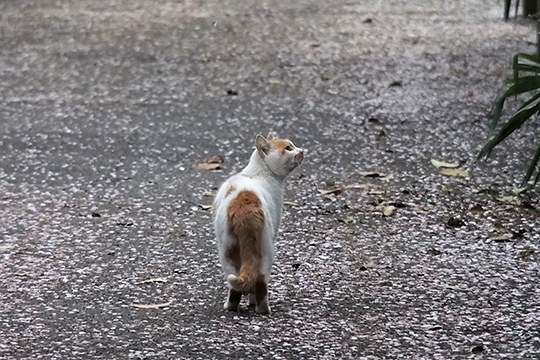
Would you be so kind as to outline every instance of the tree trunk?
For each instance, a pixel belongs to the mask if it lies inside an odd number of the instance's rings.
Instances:
[[[540,18],[536,17],[535,19],[536,23],[536,32],[537,30],[536,39],[536,45],[537,55],[540,56]],[[540,9],[540,0],[536,0],[537,9]]]
[[[537,11],[537,0],[523,0],[523,16],[526,18],[530,16],[530,15],[534,15]]]

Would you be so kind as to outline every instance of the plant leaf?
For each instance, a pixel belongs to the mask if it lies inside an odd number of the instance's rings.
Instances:
[[[513,96],[531,91],[540,88],[540,75],[532,75],[530,76],[523,76],[516,79],[511,82],[509,87],[505,93],[505,96],[508,97]]]
[[[510,119],[494,138],[488,141],[480,151],[478,158],[487,158],[490,154],[495,146],[505,139],[523,124],[528,119],[534,114],[540,110],[540,93],[538,93],[522,105],[513,115]]]
[[[537,74],[540,73],[540,57],[524,53],[518,53],[513,58],[512,64],[513,74],[513,80],[511,81],[507,90],[498,95],[489,113],[489,117],[492,119],[489,127],[488,138],[492,137],[499,122],[504,104],[507,98],[513,96],[535,90],[540,88],[540,76],[536,75],[519,77],[519,72],[532,72]]]
[[[505,101],[509,97],[528,92],[535,90],[540,88],[540,76],[536,75],[528,76],[517,78],[510,82],[508,89],[501,94],[498,95],[489,113],[489,117],[492,118],[489,129],[489,137],[491,137],[499,121]]]
[[[513,59],[513,65],[514,79],[518,78],[519,74],[519,71],[529,72],[540,73],[540,59],[537,55],[533,55],[524,53],[517,53]]]
[[[537,174],[533,182],[534,186],[535,185],[539,182],[540,178],[540,169],[537,173]]]
[[[520,185],[520,188],[524,188],[531,177],[534,171],[537,166],[540,159],[540,145],[539,145],[529,165],[525,175]],[[536,184],[538,180],[536,180],[535,183]],[[540,174],[540,168],[538,171],[539,171]],[[537,178],[538,179],[538,175]]]

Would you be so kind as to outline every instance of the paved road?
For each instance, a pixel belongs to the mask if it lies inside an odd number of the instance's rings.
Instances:
[[[536,130],[528,128],[506,144],[488,164],[474,164],[474,156],[485,136],[487,109],[506,75],[513,52],[533,49],[534,32],[530,24],[501,22],[502,4],[485,0],[450,2],[444,1],[301,1],[289,2],[225,1],[127,1],[74,2],[31,0],[0,2],[0,359],[204,359],[469,358],[536,358],[540,352],[539,192],[529,192],[518,200],[505,198],[525,162],[511,155],[531,151]],[[286,188],[287,202],[270,291],[272,317],[258,316],[244,306],[238,314],[222,311],[226,285],[219,269],[208,206],[219,183],[246,164],[255,134],[272,129],[309,150],[303,167],[292,176]],[[459,162],[475,176],[471,179],[439,175],[430,158]],[[211,155],[223,155],[225,170],[201,171],[195,166]],[[320,194],[320,190],[347,187],[341,194]],[[139,308],[134,305],[162,304],[159,308]]]

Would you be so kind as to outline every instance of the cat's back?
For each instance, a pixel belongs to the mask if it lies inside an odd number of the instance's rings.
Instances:
[[[236,199],[239,194],[248,192],[257,197],[266,215],[274,218],[279,216],[280,210],[280,204],[281,188],[277,187],[272,183],[263,178],[251,177],[241,174],[241,173],[233,176],[223,183],[216,196],[214,204],[214,209],[216,216],[216,220],[225,220],[227,210],[232,201]]]
[[[246,191],[254,193],[262,201],[266,199],[265,192],[266,192],[260,181],[244,175],[242,174],[238,174],[231,177],[221,185],[216,196],[215,203],[215,208],[226,208],[231,201],[241,192]]]

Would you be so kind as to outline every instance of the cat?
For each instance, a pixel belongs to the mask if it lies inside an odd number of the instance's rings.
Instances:
[[[227,279],[229,291],[224,307],[228,311],[238,311],[242,295],[249,295],[249,306],[255,305],[255,312],[261,314],[271,314],[268,298],[268,285],[274,254],[274,242],[277,236],[282,214],[284,180],[304,160],[304,150],[295,146],[290,140],[274,138],[270,133],[266,138],[260,134],[255,137],[256,148],[251,155],[248,165],[238,174],[231,177],[222,184],[217,193],[213,204],[214,214],[214,226],[220,260]]]

